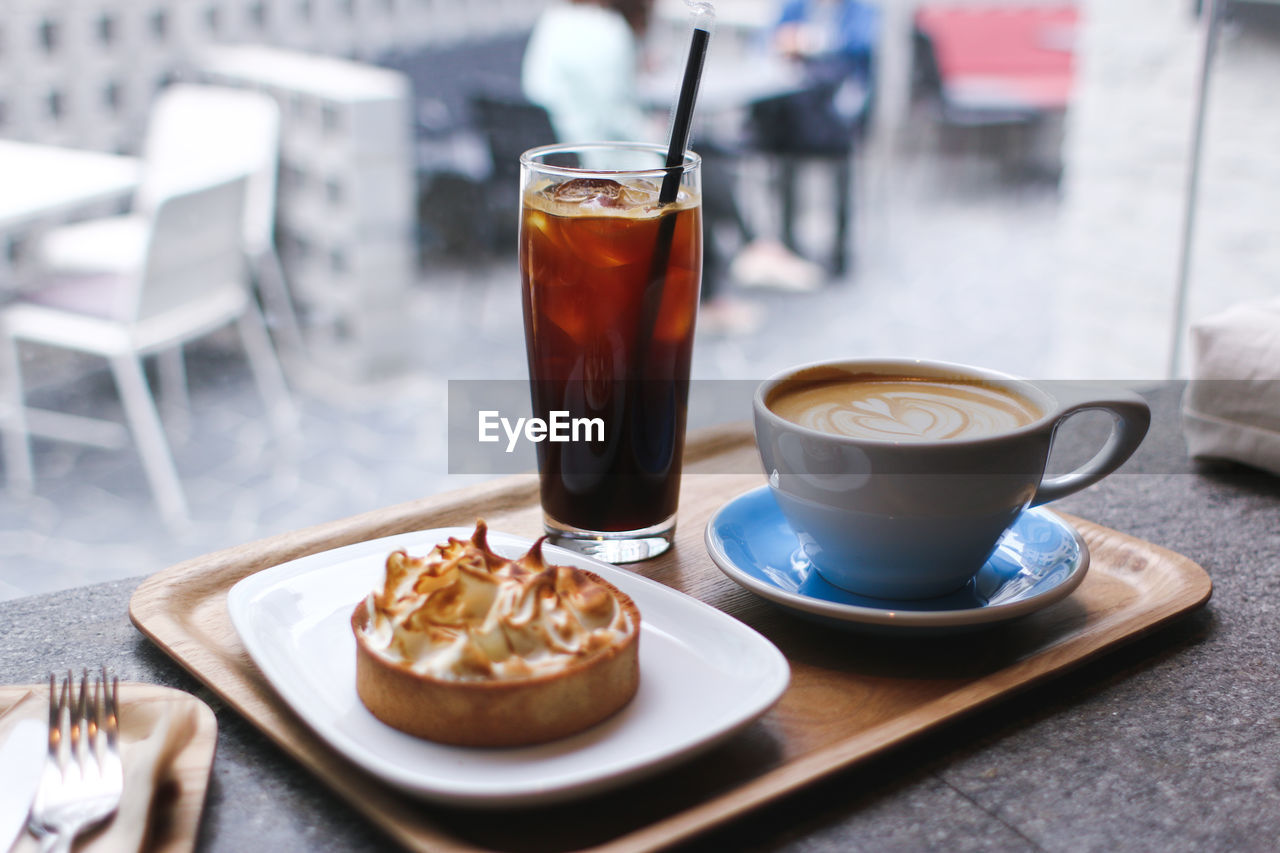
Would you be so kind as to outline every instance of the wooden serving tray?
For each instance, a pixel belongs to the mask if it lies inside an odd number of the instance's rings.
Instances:
[[[175,713],[192,714],[194,728],[160,772],[153,801],[151,819],[142,853],[189,853],[194,850],[216,748],[217,722],[212,710],[201,699],[179,690],[145,683],[121,682],[119,686],[120,719],[125,720],[133,708],[156,703],[171,704]],[[19,702],[30,692],[41,698],[42,706],[48,702],[48,684],[0,687],[0,715]],[[87,840],[76,849],[95,850],[101,845]],[[122,741],[127,744],[127,734],[122,731]]]
[[[938,641],[867,637],[814,625],[775,607],[733,583],[714,566],[702,545],[705,523],[726,500],[760,484],[763,476],[739,473],[759,469],[749,425],[737,425],[696,433],[688,442],[676,548],[632,569],[723,609],[765,634],[788,656],[792,669],[791,686],[773,710],[726,744],[657,778],[571,804],[526,811],[517,818],[496,821],[486,814],[425,804],[399,793],[352,765],[315,736],[274,692],[249,659],[229,621],[225,601],[229,587],[251,573],[295,558],[364,540],[420,529],[470,524],[482,516],[493,529],[533,538],[542,532],[536,477],[519,476],[375,511],[208,555],[176,565],[146,580],[131,598],[130,615],[138,628],[345,799],[409,849],[444,851],[554,849],[647,850],[682,840],[982,706],[1079,665],[1122,642],[1133,639],[1208,601],[1212,584],[1202,568],[1179,554],[1073,517],[1092,552],[1091,570],[1071,596],[1032,616],[975,634]]]

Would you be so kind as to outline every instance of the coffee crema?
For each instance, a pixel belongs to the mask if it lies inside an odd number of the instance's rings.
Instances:
[[[1038,420],[1043,415],[1033,404],[1015,393],[978,380],[933,378],[871,374],[820,380],[796,380],[776,387],[766,402],[769,409],[788,421],[826,433],[864,439],[913,442],[981,438],[1005,433]]]

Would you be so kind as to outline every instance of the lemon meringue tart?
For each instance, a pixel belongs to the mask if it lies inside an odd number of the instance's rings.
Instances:
[[[545,742],[579,732],[610,716],[627,704],[637,691],[640,614],[631,598],[594,573],[568,566],[548,566],[543,559],[541,538],[519,560],[507,560],[488,549],[485,522],[479,521],[470,540],[451,538],[420,558],[398,550],[387,557],[385,582],[355,608],[351,621],[357,644],[356,690],[362,702],[376,718],[402,731],[437,742],[467,746],[511,747]]]

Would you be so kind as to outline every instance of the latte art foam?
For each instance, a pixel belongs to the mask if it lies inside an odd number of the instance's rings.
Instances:
[[[769,400],[769,407],[780,416],[802,426],[837,435],[892,441],[927,441],[980,438],[1004,433],[1035,421],[1041,414],[1030,404],[1014,394],[975,382],[954,382],[888,377],[804,384],[795,388],[781,389]]]

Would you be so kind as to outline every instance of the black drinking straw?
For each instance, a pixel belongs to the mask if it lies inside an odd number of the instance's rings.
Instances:
[[[650,346],[662,300],[676,223],[679,210],[661,216],[648,278],[642,298],[636,344],[636,357],[630,367],[627,393],[631,415],[628,429],[631,433],[630,446],[637,455],[641,470],[652,471],[678,463],[677,455],[682,446],[680,436],[670,445],[660,436],[649,435],[645,413],[653,405],[672,405],[674,400],[647,400],[641,388],[649,357]],[[685,154],[690,139],[694,107],[710,36],[708,15],[702,14],[696,19],[689,52],[673,119],[663,181],[659,192],[658,203],[661,208],[677,200],[684,169]],[[682,401],[687,389],[672,389]],[[701,4],[700,12],[710,12],[709,4]]]
[[[659,205],[666,205],[677,199],[685,153],[691,136],[692,118],[710,36],[710,30],[695,26],[672,125],[666,162],[667,171],[659,195]]]
[[[695,24],[682,82],[673,119],[665,165],[666,170],[659,193],[658,201],[660,208],[677,200],[682,177],[684,161],[691,134],[693,113],[710,37],[710,29]],[[661,301],[676,221],[675,214],[662,217],[657,237],[648,283],[645,290],[639,341],[642,354],[646,351]]]
[[[693,112],[710,37],[709,24],[698,26],[696,22],[673,120],[665,166],[666,170],[660,190],[658,201],[660,206],[665,206],[677,200],[682,176],[685,156],[691,133]],[[632,377],[637,378],[647,359],[649,342],[654,329],[665,285],[666,272],[674,234],[676,214],[662,216],[658,231],[647,284],[642,299],[642,308],[637,342],[640,357],[633,366]]]

